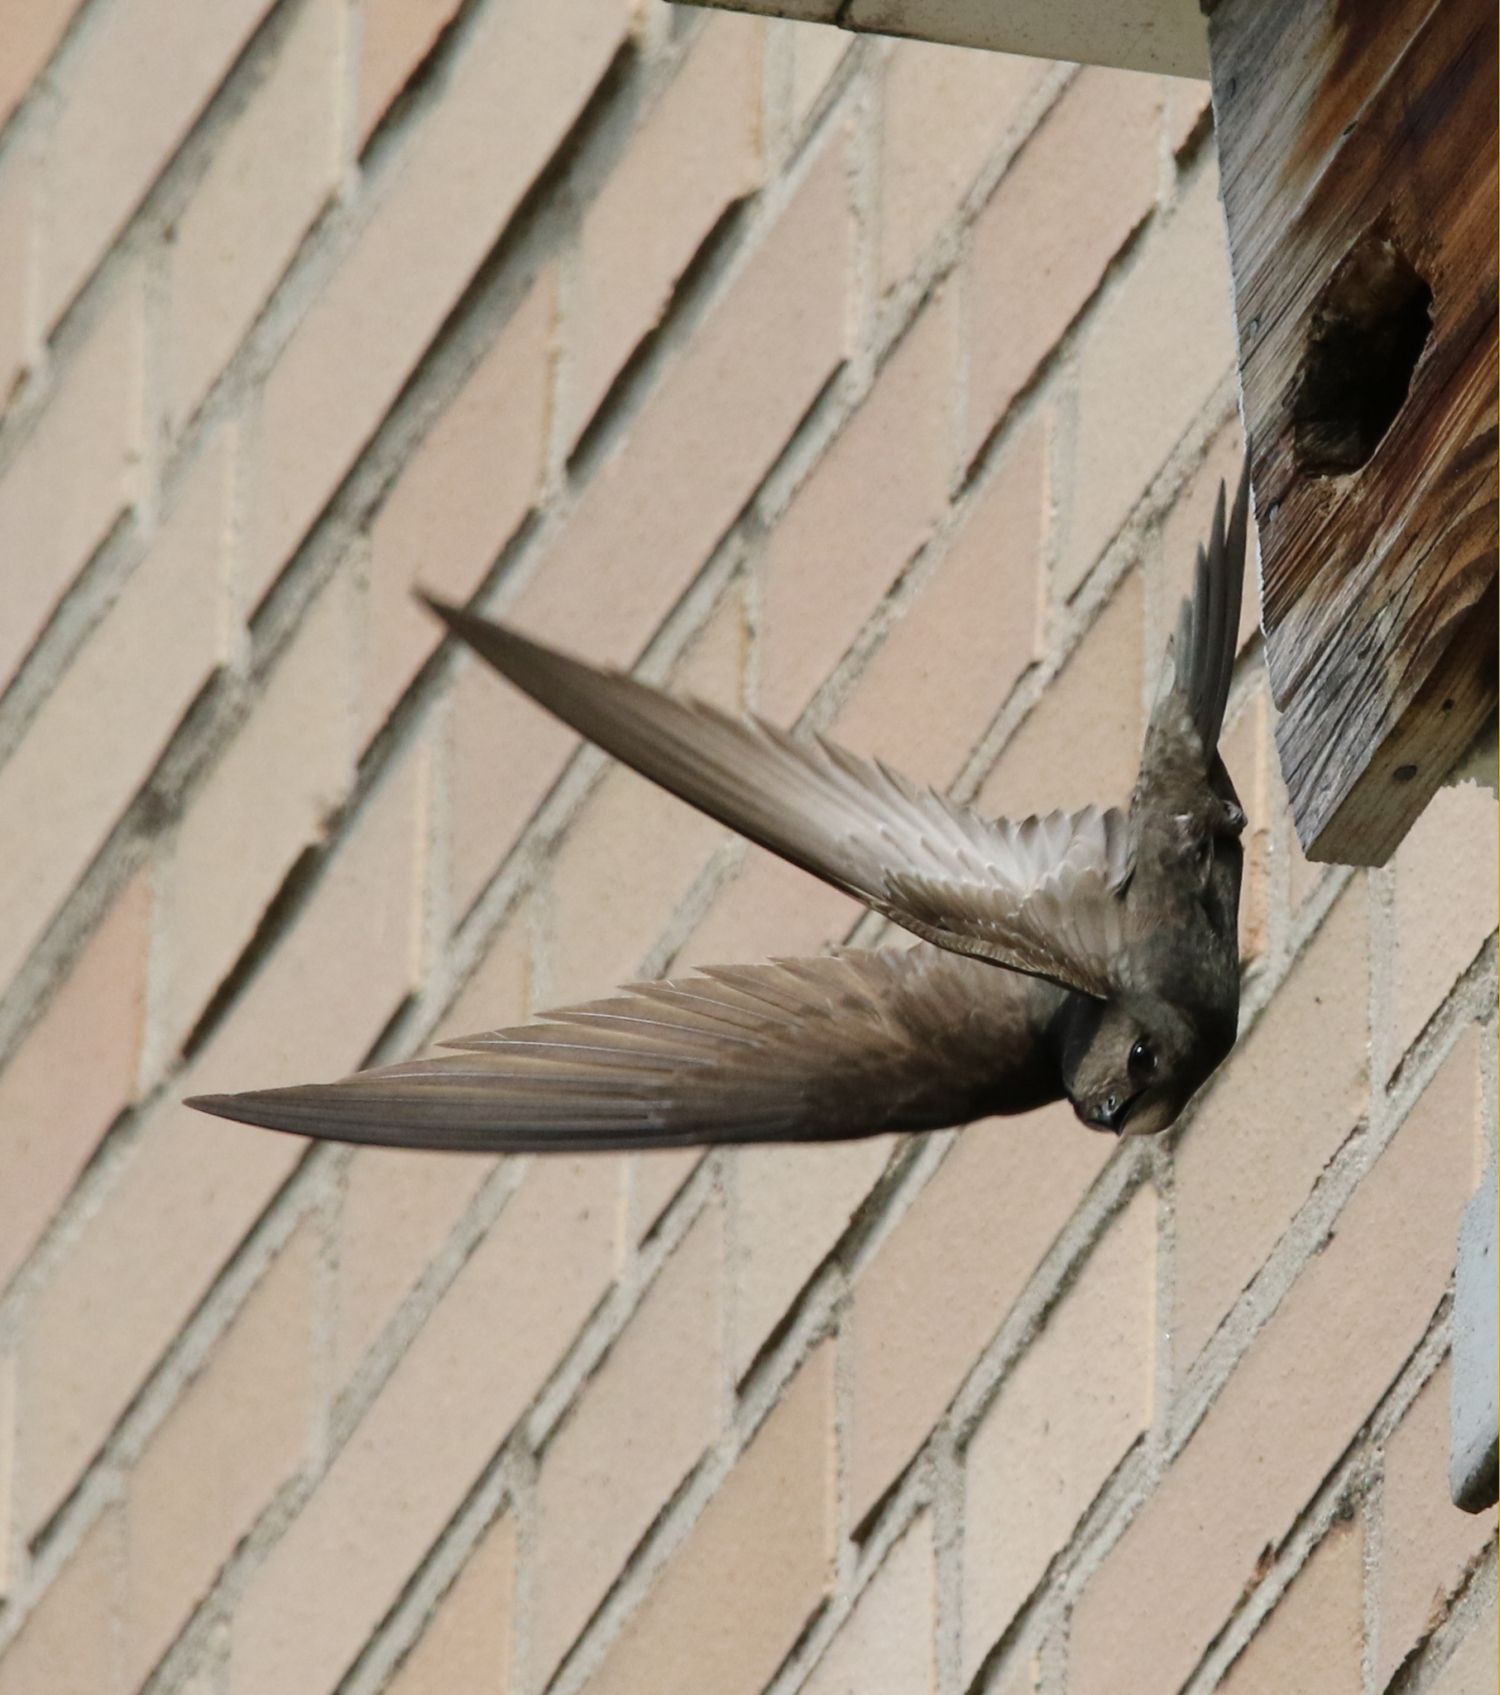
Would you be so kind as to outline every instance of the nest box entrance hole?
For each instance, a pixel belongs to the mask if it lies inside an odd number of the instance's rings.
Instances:
[[[1356,243],[1335,268],[1313,306],[1305,351],[1298,369],[1292,406],[1294,459],[1300,472],[1315,476],[1343,475],[1364,466],[1393,422],[1410,389],[1413,374],[1432,331],[1432,289],[1392,239],[1382,234],[1369,234]]]

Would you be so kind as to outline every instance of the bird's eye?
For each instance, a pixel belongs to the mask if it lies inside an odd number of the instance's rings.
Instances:
[[[1133,1045],[1128,1056],[1128,1067],[1132,1079],[1138,1082],[1155,1074],[1158,1061],[1155,1048],[1147,1038],[1139,1037]]]

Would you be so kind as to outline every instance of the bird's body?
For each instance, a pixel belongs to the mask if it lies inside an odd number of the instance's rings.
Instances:
[[[992,821],[821,740],[805,741],[566,657],[464,611],[434,608],[471,647],[558,717],[698,808],[862,901],[922,938],[916,946],[720,968],[543,1015],[531,1024],[449,1044],[454,1054],[380,1068],[335,1083],[198,1098],[192,1105],[247,1123],[345,1141],[494,1152],[636,1148],[724,1142],[822,1140],[941,1128],[1068,1098],[1083,1122],[1119,1133],[1163,1130],[1234,1044],[1239,990],[1237,923],[1244,817],[1216,747],[1236,648],[1249,493],[1243,479],[1227,526],[1222,489],[1212,535],[1166,660],[1131,807]]]

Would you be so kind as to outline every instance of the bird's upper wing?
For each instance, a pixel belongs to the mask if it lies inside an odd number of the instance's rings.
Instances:
[[[737,719],[701,702],[678,699],[616,671],[596,668],[472,614],[429,601],[451,628],[502,674],[570,726],[665,788],[756,842],[858,898],[935,944],[1102,998],[1111,991],[1110,963],[1127,940],[1128,912],[1115,894],[1127,871],[1125,817],[1111,808],[995,822],[822,739],[802,740],[756,719]]]
[[[1055,1055],[1041,1031],[1063,997],[1052,986],[923,946],[710,970],[684,979],[633,986],[617,997],[550,1013],[530,1024],[450,1044],[458,1053],[364,1071],[337,1083],[195,1098],[187,1104],[242,1122],[334,1140],[404,1147],[478,1151],[583,1151],[762,1141],[819,1141],[952,1126],[995,1112],[1028,1110],[1063,1093]]]
[[[1226,526],[1224,485],[1220,485],[1207,551],[1200,543],[1197,551],[1193,593],[1182,603],[1174,646],[1180,670],[1178,680],[1206,758],[1212,756],[1220,735],[1238,641],[1238,633],[1248,535],[1249,466],[1247,457]]]
[[[1220,485],[1208,545],[1197,549],[1193,590],[1181,605],[1177,625],[1164,658],[1159,686],[1146,737],[1138,786],[1131,809],[1138,816],[1143,807],[1170,812],[1182,804],[1178,797],[1223,774],[1215,759],[1235,660],[1248,536],[1249,477],[1247,461],[1227,523],[1224,486]]]

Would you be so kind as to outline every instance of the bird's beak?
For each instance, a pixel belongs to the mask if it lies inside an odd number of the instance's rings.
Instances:
[[[1086,1122],[1096,1128],[1118,1135],[1123,1133],[1129,1115],[1138,1097],[1133,1096],[1108,1103],[1097,1104],[1086,1116]]]

